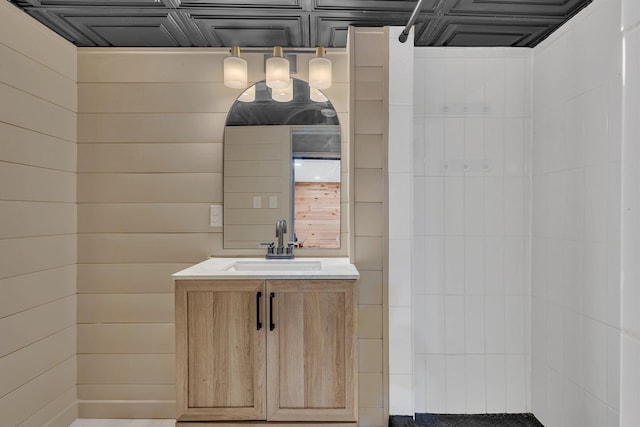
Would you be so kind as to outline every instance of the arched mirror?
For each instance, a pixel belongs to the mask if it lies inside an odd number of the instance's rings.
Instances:
[[[270,90],[263,80],[250,87],[234,102],[227,116],[224,139],[224,247],[239,249],[259,248],[261,243],[275,241],[275,222],[284,218],[288,223],[286,239],[300,248],[336,249],[341,247],[340,197],[341,191],[341,136],[339,120],[334,107],[321,91],[313,89],[303,80],[292,79],[293,93]]]

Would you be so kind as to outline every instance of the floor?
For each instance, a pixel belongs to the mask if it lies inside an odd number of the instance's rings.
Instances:
[[[78,419],[71,424],[70,427],[175,427],[175,419],[117,419],[119,420],[111,419]]]

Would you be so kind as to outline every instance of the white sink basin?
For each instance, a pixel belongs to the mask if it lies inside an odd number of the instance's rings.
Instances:
[[[229,271],[318,271],[322,270],[322,265],[321,261],[289,260],[266,260],[262,261],[237,261],[230,265],[226,270]]]

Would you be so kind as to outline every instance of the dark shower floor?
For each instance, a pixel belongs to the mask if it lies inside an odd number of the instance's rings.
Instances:
[[[531,414],[475,414],[469,415],[417,413],[414,421],[413,417],[405,416],[390,416],[389,423],[389,427],[495,427],[545,427]]]

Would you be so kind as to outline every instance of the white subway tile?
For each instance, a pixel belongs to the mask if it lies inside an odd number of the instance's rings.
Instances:
[[[445,178],[435,177],[427,177],[424,181],[424,194],[423,192],[425,217],[423,217],[425,234],[430,235],[445,235]]]
[[[395,414],[414,414],[414,409],[413,405],[414,401],[414,397],[413,376],[410,374],[389,374],[389,412]]]
[[[584,320],[584,350],[583,354],[584,366],[584,389],[601,401],[606,401],[607,397],[607,331],[606,327],[603,323],[586,317]]]
[[[468,236],[479,236],[484,234],[484,178],[480,177],[464,178],[464,233]]]
[[[452,355],[446,357],[446,409],[447,413],[466,413],[466,377],[465,356],[461,355]]]
[[[506,295],[523,295],[527,292],[525,268],[526,263],[525,258],[525,239],[521,237],[513,237],[509,236],[504,238],[504,285]]]
[[[558,427],[562,426],[563,418],[563,380],[561,375],[556,371],[552,369],[547,369],[547,386],[546,390],[547,404],[547,418],[544,426],[553,427]]]
[[[485,296],[485,345],[487,354],[505,354],[505,300],[504,296]]]
[[[554,369],[557,373],[562,374],[563,364],[563,313],[561,307],[555,304],[549,303],[546,308],[546,358],[548,366]]]
[[[570,310],[565,310],[563,318],[563,372],[565,377],[573,383],[580,387],[583,385],[583,354],[584,350],[583,337],[583,316]]]
[[[431,354],[445,354],[445,297],[441,295],[426,295],[424,299],[425,303],[422,310],[424,319],[424,324],[420,326],[424,333],[423,337],[424,343],[424,353]]]
[[[414,357],[425,354],[427,351],[427,341],[431,342],[432,338],[430,334],[430,325],[427,321],[427,315],[430,308],[428,305],[427,296],[420,294],[414,294],[413,299],[412,319],[413,337],[413,347]],[[444,305],[443,301],[440,305]],[[444,326],[441,327],[444,331]],[[443,336],[444,332],[440,334]],[[443,311],[442,307],[440,310]]]
[[[465,341],[465,313],[464,296],[445,296],[445,350],[447,354],[462,354],[466,351],[464,347]]]
[[[425,369],[426,373],[426,411],[434,413],[445,413],[447,410],[446,401],[446,356],[442,355],[426,355],[426,365]]]
[[[506,412],[513,413],[523,413],[527,412],[526,395],[527,385],[526,383],[527,369],[526,355],[512,355],[505,358],[506,364]]]
[[[445,207],[444,211],[445,219],[445,234],[450,235],[455,235],[460,236],[464,234],[464,178],[445,178],[444,187],[444,199]]]
[[[413,119],[413,170],[414,176],[424,176],[425,174],[425,118],[421,116],[414,116]]]
[[[484,273],[485,293],[488,295],[503,295],[505,292],[505,284],[506,272],[505,268],[509,267],[504,261],[505,255],[503,237],[485,237],[484,242]]]
[[[414,192],[413,199],[414,213],[413,217],[414,221],[413,226],[413,236],[425,236],[425,224],[427,220],[426,209],[425,178],[420,176],[414,176],[413,190]],[[441,200],[441,207],[443,210],[443,197]]]
[[[584,410],[582,395],[582,389],[576,384],[569,380],[565,379],[563,383],[563,426],[583,426],[582,418]]]
[[[465,246],[464,237],[445,237],[445,293],[451,295],[464,295],[465,275],[464,269],[465,261],[465,253],[464,255]]]
[[[446,271],[445,264],[445,237],[439,236],[425,236],[425,257],[423,261],[425,268],[425,294],[445,294]]]
[[[465,310],[464,314],[465,318],[465,352],[467,355],[472,354],[485,354],[485,326],[484,322],[485,318],[484,296],[471,296],[467,295],[465,298]]]
[[[501,117],[486,117],[484,123],[484,154],[483,158],[488,161],[489,169],[485,172],[485,176],[493,176],[502,177],[504,173],[505,138],[504,127],[504,119]]]
[[[428,58],[425,62],[425,71],[423,75],[424,83],[425,105],[424,109],[427,116],[442,116],[445,102],[445,62],[440,58]]]
[[[411,279],[412,275],[411,260],[411,239],[389,239],[389,307],[410,307],[412,299],[412,286]]]
[[[484,233],[488,236],[502,236],[505,230],[504,217],[505,212],[504,207],[504,180],[500,177],[495,177],[485,177],[484,182],[484,212],[482,216],[484,220]]]
[[[413,370],[414,374],[414,409],[416,413],[423,413],[427,411],[427,400],[426,389],[427,385],[426,380],[426,354],[416,354],[414,357],[414,366]]]
[[[506,333],[505,342],[506,354],[516,354],[521,355],[525,353],[526,323],[525,315],[526,311],[525,300],[523,296],[505,296],[505,311]]]
[[[583,392],[584,410],[585,410],[583,419],[584,423],[584,427],[598,427],[607,425],[607,408],[605,404],[588,392]]]
[[[501,413],[506,412],[506,360],[504,355],[490,355],[489,353],[486,357],[486,389],[487,411],[489,413]]]
[[[484,355],[466,355],[465,362],[466,377],[465,381],[466,389],[466,413],[475,414],[486,412],[486,406],[485,357]]]
[[[465,237],[465,244],[464,268],[465,274],[465,295],[484,295],[485,291],[484,276],[484,238],[480,237]]]
[[[424,167],[425,175],[430,176],[441,176],[445,173],[443,168],[445,157],[445,118],[436,118],[426,117],[424,120]]]
[[[504,172],[505,176],[524,176],[524,144],[525,140],[524,127],[524,118],[507,118],[505,121],[504,130],[505,134],[504,141]]]

